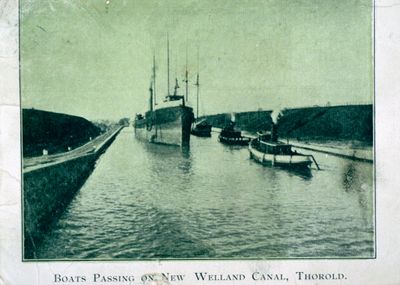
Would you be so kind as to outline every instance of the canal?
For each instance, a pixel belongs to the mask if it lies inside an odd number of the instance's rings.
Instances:
[[[369,258],[374,256],[373,164],[353,161],[320,153],[303,150],[298,151],[314,155],[322,170],[313,169],[309,172],[296,172],[278,168],[264,167],[251,160],[246,147],[225,146],[219,143],[215,132],[212,138],[192,137],[190,150],[183,152],[180,148],[148,144],[135,140],[132,128],[125,128],[98,161],[95,169],[60,218],[47,234],[38,251],[38,259],[136,259],[181,258],[211,259],[270,258],[331,258],[352,257]]]

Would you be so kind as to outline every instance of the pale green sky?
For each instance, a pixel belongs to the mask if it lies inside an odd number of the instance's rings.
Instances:
[[[200,51],[201,113],[211,113],[317,105],[349,103],[371,103],[373,95],[372,34],[371,0],[169,0],[110,0],[110,4],[99,0],[21,0],[22,106],[78,115],[91,119],[133,117],[135,113],[144,111],[147,106],[153,49],[157,59],[158,98],[166,96],[166,34],[169,33],[171,50],[171,77],[178,76],[183,87],[186,46],[189,54],[189,78],[194,85],[197,68],[197,47]],[[195,87],[191,85],[190,92],[194,103]]]

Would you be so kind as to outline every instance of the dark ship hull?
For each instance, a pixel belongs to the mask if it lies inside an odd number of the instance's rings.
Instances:
[[[182,146],[189,146],[190,140],[190,135],[191,127],[194,117],[192,108],[185,106],[176,106],[174,107],[168,107],[146,112],[145,117],[143,118],[136,118],[134,122],[135,136],[139,139],[149,142],[162,144]]]
[[[201,121],[199,122],[194,124],[194,125],[191,130],[191,134],[196,136],[203,137],[211,137],[211,135],[212,125],[211,125],[205,121]]]
[[[249,144],[250,140],[250,138],[248,138],[240,136],[241,137],[233,136],[229,136],[219,135],[219,141],[222,143],[230,145],[242,145],[244,146]]]

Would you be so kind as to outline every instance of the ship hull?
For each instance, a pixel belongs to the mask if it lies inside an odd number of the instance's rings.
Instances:
[[[212,126],[207,124],[195,124],[193,128],[191,130],[191,134],[196,136],[203,137],[211,137],[211,134]]]
[[[312,162],[309,156],[303,155],[280,155],[270,154],[259,151],[251,146],[251,143],[249,146],[250,159],[251,158],[263,165],[270,166],[292,167],[293,168],[309,168]]]
[[[219,136],[218,138],[220,142],[229,145],[240,145],[245,146],[249,144],[250,140],[250,138],[246,138],[241,136],[239,137],[228,137],[220,135]]]
[[[168,107],[146,112],[144,119],[136,119],[134,123],[135,136],[139,139],[147,142],[170,145],[183,146],[189,146],[190,142],[190,131],[194,116],[192,108],[185,106],[178,106],[174,107]]]
[[[191,134],[199,137],[211,137],[211,130],[206,130],[192,129]]]

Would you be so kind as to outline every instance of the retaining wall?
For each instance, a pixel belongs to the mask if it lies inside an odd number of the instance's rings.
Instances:
[[[115,138],[121,129],[120,129],[110,135],[94,152],[64,161],[46,166],[41,167],[23,173],[23,185],[24,247],[24,259],[32,259],[36,258],[36,251],[45,233],[50,229],[52,225],[65,210],[74,196],[89,176],[93,170],[97,159],[107,148]]]

